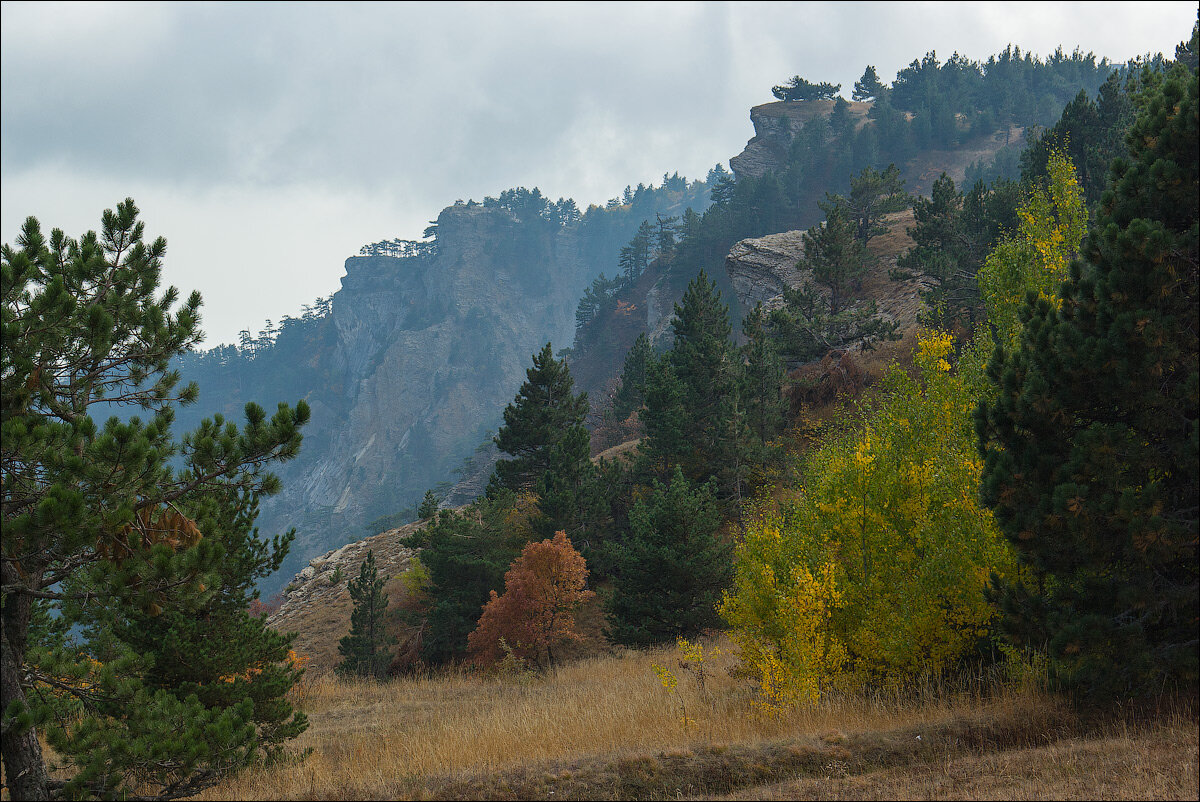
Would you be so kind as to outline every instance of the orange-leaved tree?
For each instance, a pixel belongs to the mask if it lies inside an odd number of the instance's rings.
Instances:
[[[540,668],[554,665],[554,648],[562,643],[581,638],[575,630],[575,610],[595,595],[585,587],[588,574],[585,561],[562,530],[551,539],[528,544],[506,573],[504,594],[499,596],[492,590],[476,629],[469,636],[468,645],[475,661],[482,665],[492,665],[504,657],[504,644],[518,658],[532,662]]]

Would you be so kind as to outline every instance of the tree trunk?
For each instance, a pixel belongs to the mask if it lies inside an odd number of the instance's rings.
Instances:
[[[49,798],[48,776],[35,726],[19,729],[5,717],[0,743],[6,786],[11,800],[45,800]],[[4,600],[3,631],[0,635],[0,711],[9,711],[14,702],[25,708],[26,698],[22,684],[21,671],[29,622],[30,598],[24,595],[8,594]],[[7,583],[9,571],[5,571]]]

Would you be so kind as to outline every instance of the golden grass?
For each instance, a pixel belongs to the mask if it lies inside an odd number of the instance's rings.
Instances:
[[[853,775],[836,765],[825,775],[743,788],[731,794],[712,798],[737,800],[846,799],[983,799],[1006,800],[1043,799],[1195,799],[1200,785],[1196,724],[1193,718],[1178,716],[1125,733],[1066,738],[1051,744],[983,753],[946,754],[935,760]]]
[[[749,683],[729,677],[732,656],[718,657],[702,697],[693,678],[677,668],[674,649],[594,657],[533,679],[456,673],[377,683],[324,676],[312,681],[303,705],[312,725],[295,745],[313,752],[301,762],[248,771],[203,794],[204,799],[513,798],[655,798],[724,794],[747,788],[748,797],[865,796],[879,790],[878,797],[1028,796],[1032,786],[1013,783],[1031,777],[1065,793],[1079,785],[1062,766],[1077,765],[1085,775],[1109,778],[1089,792],[1139,797],[1141,788],[1157,788],[1160,798],[1177,798],[1181,781],[1195,782],[1197,749],[1193,711],[1152,738],[1133,731],[1102,734],[1099,740],[1084,739],[1085,730],[1062,703],[1032,691],[1008,690],[985,681],[835,698],[775,720],[757,712]],[[651,671],[650,662],[666,665],[681,675],[677,694],[668,694]],[[1162,775],[1160,754],[1180,770],[1153,785],[1144,779]],[[682,722],[681,698],[690,722]],[[1190,740],[1181,734],[1191,720]]]

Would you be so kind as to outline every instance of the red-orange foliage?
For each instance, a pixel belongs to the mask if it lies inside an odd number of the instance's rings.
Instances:
[[[500,597],[493,590],[476,629],[469,637],[468,645],[477,663],[490,666],[504,656],[500,642],[502,637],[516,657],[531,661],[540,667],[553,664],[553,648],[563,642],[581,638],[574,630],[574,613],[578,606],[593,597],[594,593],[585,589],[588,572],[584,558],[573,546],[563,531],[558,531],[553,539],[526,545],[521,555],[513,562],[505,576],[505,592]]]

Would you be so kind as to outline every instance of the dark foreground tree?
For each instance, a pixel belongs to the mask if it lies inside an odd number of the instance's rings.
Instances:
[[[379,577],[372,549],[368,551],[357,578],[349,581],[348,588],[353,604],[350,633],[339,641],[339,652],[343,658],[337,668],[338,673],[349,676],[358,676],[379,678],[383,676],[391,659],[391,655],[386,648],[395,641],[385,631],[385,615],[389,599],[383,591],[385,580]]]
[[[1142,695],[1175,683],[1194,689],[1197,680],[1198,528],[1200,429],[1198,425],[1198,148],[1196,75],[1177,67],[1148,97],[1128,136],[1129,160],[1116,160],[1097,221],[1061,295],[1061,310],[1047,300],[1030,300],[1018,349],[1011,356],[998,349],[988,369],[997,391],[995,401],[981,406],[976,419],[984,458],[983,495],[1026,568],[1028,582],[996,582],[1007,632],[1015,642],[1033,648],[1047,647],[1058,678],[1084,695],[1096,697]]]
[[[200,341],[197,292],[173,312],[179,293],[172,287],[157,296],[165,240],[146,241],[132,200],[104,213],[102,230],[73,241],[55,228],[47,240],[35,218],[28,219],[14,248],[4,244],[0,265],[2,309],[2,494],[2,654],[0,747],[9,794],[14,798],[118,796],[134,791],[171,799],[197,792],[304,728],[303,716],[292,716],[283,696],[298,674],[284,666],[288,643],[243,613],[252,580],[281,560],[292,535],[263,544],[251,528],[260,495],[277,491],[280,483],[263,466],[296,455],[309,408],[282,406],[270,421],[258,405],[248,404],[242,429],[217,416],[177,443],[171,437],[174,404],[194,401],[196,385],[181,387],[168,361]],[[138,405],[146,416],[97,424],[92,415]],[[64,769],[51,780],[39,740],[40,728]],[[210,650],[201,621],[213,622],[212,638],[229,639]]]
[[[462,511],[444,510],[423,530],[414,535],[410,543],[421,548],[421,562],[428,569],[429,582],[426,592],[428,603],[420,649],[422,660],[430,665],[440,665],[467,657],[468,636],[476,626],[482,609],[491,591],[502,588],[505,571],[531,537],[532,533],[525,519],[529,512],[518,509],[513,492],[501,489],[491,497],[481,498]]]

